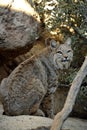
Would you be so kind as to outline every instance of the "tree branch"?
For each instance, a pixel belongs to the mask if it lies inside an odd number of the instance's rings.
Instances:
[[[55,117],[52,125],[51,130],[60,130],[62,126],[63,122],[64,122],[71,112],[75,103],[76,97],[78,93],[82,82],[85,77],[86,77],[87,73],[87,55],[85,59],[85,60],[79,71],[76,76],[72,83],[70,90],[67,97],[66,101],[62,110],[60,110],[62,111],[58,113]]]

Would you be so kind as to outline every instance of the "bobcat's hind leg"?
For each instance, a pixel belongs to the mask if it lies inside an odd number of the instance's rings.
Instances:
[[[26,85],[21,85],[21,83],[19,84],[18,82],[18,88],[16,84],[15,88],[13,84],[12,89],[8,89],[9,94],[9,96],[6,92],[4,96],[3,93],[6,89],[2,89],[4,85],[4,81],[1,88],[0,89],[1,89],[0,94],[2,94],[3,103],[4,113],[5,114],[11,116],[26,115],[34,115],[34,113],[36,113],[39,108],[40,105],[46,93],[46,88],[45,90],[44,86],[40,80],[36,78],[31,78],[33,79],[29,81],[28,85],[24,84]],[[19,86],[20,84],[20,88]],[[13,91],[14,90],[16,91]]]

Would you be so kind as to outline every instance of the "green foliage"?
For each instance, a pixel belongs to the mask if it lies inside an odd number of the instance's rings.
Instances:
[[[47,29],[49,29],[51,31],[56,30],[54,29],[59,28],[62,33],[65,30],[63,29],[68,30],[68,33],[75,33],[75,32],[79,35],[85,38],[87,38],[87,0],[34,0],[35,6],[36,9],[42,18],[44,18],[44,21]],[[73,30],[70,30],[71,29]]]
[[[59,84],[61,87],[61,83],[63,86],[63,84],[67,86],[67,85],[70,86],[76,75],[78,71],[78,69],[73,69],[71,66],[71,68],[65,71],[61,71],[59,75],[58,82],[59,80]]]

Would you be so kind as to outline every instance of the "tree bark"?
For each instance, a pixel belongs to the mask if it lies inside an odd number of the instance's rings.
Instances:
[[[87,74],[87,55],[85,59],[85,60],[79,71],[76,76],[72,83],[70,90],[67,97],[66,101],[62,110],[60,110],[62,111],[58,113],[55,117],[52,125],[51,130],[60,130],[62,126],[63,122],[64,122],[71,112],[75,103],[76,97],[79,91],[81,84],[83,80]]]
[[[33,45],[35,40],[39,38],[40,30],[41,32],[40,27],[41,23],[40,22],[39,16],[27,1],[28,0],[20,0],[22,1],[16,0],[0,0],[0,60],[2,60],[14,58],[20,54],[22,54],[28,51]]]

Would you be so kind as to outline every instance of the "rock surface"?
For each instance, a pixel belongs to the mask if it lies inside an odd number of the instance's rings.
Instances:
[[[52,119],[46,118],[45,117],[31,116],[26,115],[25,117],[25,115],[19,116],[10,117],[8,116],[2,115],[3,109],[2,105],[0,105],[0,130],[50,130],[50,127],[52,123]],[[87,120],[78,119],[72,118],[68,118],[63,125],[62,130],[87,130]]]
[[[3,60],[10,59],[13,57],[13,58],[23,53],[28,51],[32,47],[33,43],[36,39],[38,39],[40,31],[40,21],[39,16],[30,5],[27,1],[28,0],[21,0],[21,5],[20,2],[17,0],[12,1],[10,0],[0,0],[0,62],[2,63]]]

